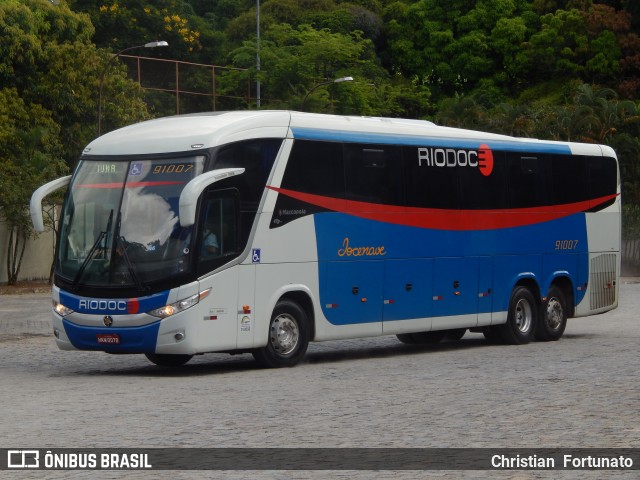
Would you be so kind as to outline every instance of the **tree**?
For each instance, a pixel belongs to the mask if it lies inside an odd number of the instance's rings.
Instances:
[[[97,135],[98,92],[101,74],[112,57],[108,52],[97,50],[91,42],[94,30],[87,15],[74,13],[63,3],[55,6],[46,0],[6,0],[0,4],[0,31],[4,33],[0,45],[0,84],[8,88],[15,88],[19,97],[28,105],[37,103],[49,112],[53,120],[59,127],[63,149],[61,155],[69,166],[73,165],[85,145]],[[108,125],[113,128],[146,118],[147,114],[142,91],[136,83],[127,79],[123,68],[106,71],[105,82],[109,95],[105,103]],[[126,98],[126,102],[116,104],[113,100],[119,97]]]
[[[0,192],[0,215],[5,222],[9,234],[6,263],[8,282],[11,286],[17,282],[27,240],[33,235],[27,206],[32,192],[40,185],[50,179],[66,173],[66,166],[60,155],[62,148],[59,138],[59,127],[52,119],[50,113],[37,104],[27,104],[18,96],[15,88],[0,90]]]
[[[62,1],[57,6],[46,0],[6,0],[0,3],[0,30],[2,37],[0,44],[0,160],[0,214],[7,224],[10,234],[9,249],[6,260],[9,282],[17,281],[26,240],[34,234],[27,214],[30,195],[40,185],[67,172],[85,146],[96,134],[98,90],[101,72],[111,57],[107,52],[97,50],[90,40],[94,31],[87,15],[73,13]],[[140,87],[126,79],[125,72],[121,69],[105,75],[105,84],[110,88],[111,98],[126,97],[116,109],[110,101],[107,110],[111,126],[117,126],[144,118],[147,114]]]
[[[368,115],[399,115],[397,100],[412,105],[418,115],[425,115],[427,111],[425,102],[428,98],[428,90],[405,81],[392,81],[386,72],[377,62],[373,43],[358,31],[349,34],[333,33],[327,30],[317,30],[309,25],[301,25],[297,29],[287,24],[273,24],[265,32],[261,47],[261,81],[266,106],[273,108],[287,108],[300,109],[307,93],[320,83],[349,75],[356,81],[337,84],[329,83],[313,92],[307,99],[304,106],[305,110],[314,111]],[[254,69],[256,52],[255,40],[244,41],[243,46],[232,52],[231,58],[235,66]],[[413,101],[408,99],[408,91],[413,89],[416,94]]]
[[[167,41],[169,46],[154,54],[161,58],[182,59],[193,62],[210,64],[222,61],[224,57],[225,39],[221,32],[214,30],[215,24],[212,20],[198,16],[189,2],[182,0],[161,0],[155,1],[133,0],[105,0],[98,2],[91,0],[70,0],[73,10],[88,14],[95,27],[95,34],[92,39],[98,47],[116,52],[129,47],[157,40]],[[204,9],[203,5],[197,4],[198,10]],[[224,11],[225,6],[216,7]]]

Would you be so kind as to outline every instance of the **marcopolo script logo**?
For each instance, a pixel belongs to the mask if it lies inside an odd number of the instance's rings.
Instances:
[[[478,168],[482,175],[488,176],[492,173],[494,164],[493,153],[488,145],[482,143],[477,150],[446,148],[418,148],[418,165],[430,167],[467,167]]]
[[[16,468],[39,468],[40,464],[40,452],[37,450],[8,450],[7,455],[7,467],[11,469]]]

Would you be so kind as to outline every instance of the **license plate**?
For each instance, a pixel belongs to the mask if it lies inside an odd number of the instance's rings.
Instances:
[[[96,335],[97,339],[98,344],[104,344],[115,345],[120,344],[120,338],[119,334],[111,333],[109,334],[98,334]]]

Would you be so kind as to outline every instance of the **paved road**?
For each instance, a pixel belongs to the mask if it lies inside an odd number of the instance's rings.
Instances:
[[[640,447],[639,317],[640,284],[626,281],[621,286],[621,307],[615,311],[585,319],[571,320],[561,341],[521,346],[486,345],[481,335],[467,333],[460,343],[423,347],[405,346],[392,337],[312,344],[304,363],[292,369],[258,370],[250,355],[233,356],[214,354],[197,357],[179,371],[154,367],[143,356],[118,356],[95,352],[61,352],[48,335],[49,295],[0,296],[0,436],[2,448],[159,447],[593,447],[623,448]],[[637,472],[509,472],[336,472],[205,472],[197,478],[519,478],[637,478]],[[46,472],[46,478],[194,478],[198,472],[155,472],[150,473]],[[45,478],[44,472],[34,472],[24,478]]]

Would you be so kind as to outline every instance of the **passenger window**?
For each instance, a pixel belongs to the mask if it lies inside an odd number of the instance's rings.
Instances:
[[[544,156],[523,156],[517,154],[508,160],[509,164],[508,178],[509,184],[509,207],[516,209],[545,206],[551,204],[551,176],[547,169],[548,159]]]
[[[558,205],[564,205],[589,200],[588,175],[588,166],[586,162],[586,157],[581,156],[563,155],[557,155],[552,157],[552,170],[551,174],[553,185],[553,204]]]
[[[413,207],[440,209],[457,209],[460,205],[460,199],[458,181],[458,168],[441,167],[419,162],[419,149],[415,147],[404,147],[403,153],[405,168],[405,187],[407,198],[407,204]],[[437,149],[429,149],[431,153]]]
[[[460,208],[464,210],[480,210],[503,209],[507,207],[506,171],[505,164],[505,152],[493,151],[493,167],[490,174],[485,176],[477,166],[464,166],[458,167],[458,173],[460,184]]]
[[[344,153],[346,186],[347,190],[347,199],[363,202],[390,205],[401,205],[403,201],[401,183],[401,148],[387,145],[345,144],[343,149]]]
[[[336,198],[344,198],[344,177],[341,144],[333,142],[319,142],[300,140],[295,140],[282,182],[282,188],[300,192]]]
[[[617,193],[617,165],[614,158],[606,157],[591,157],[587,159],[588,172],[591,188],[591,196],[593,199]]]

